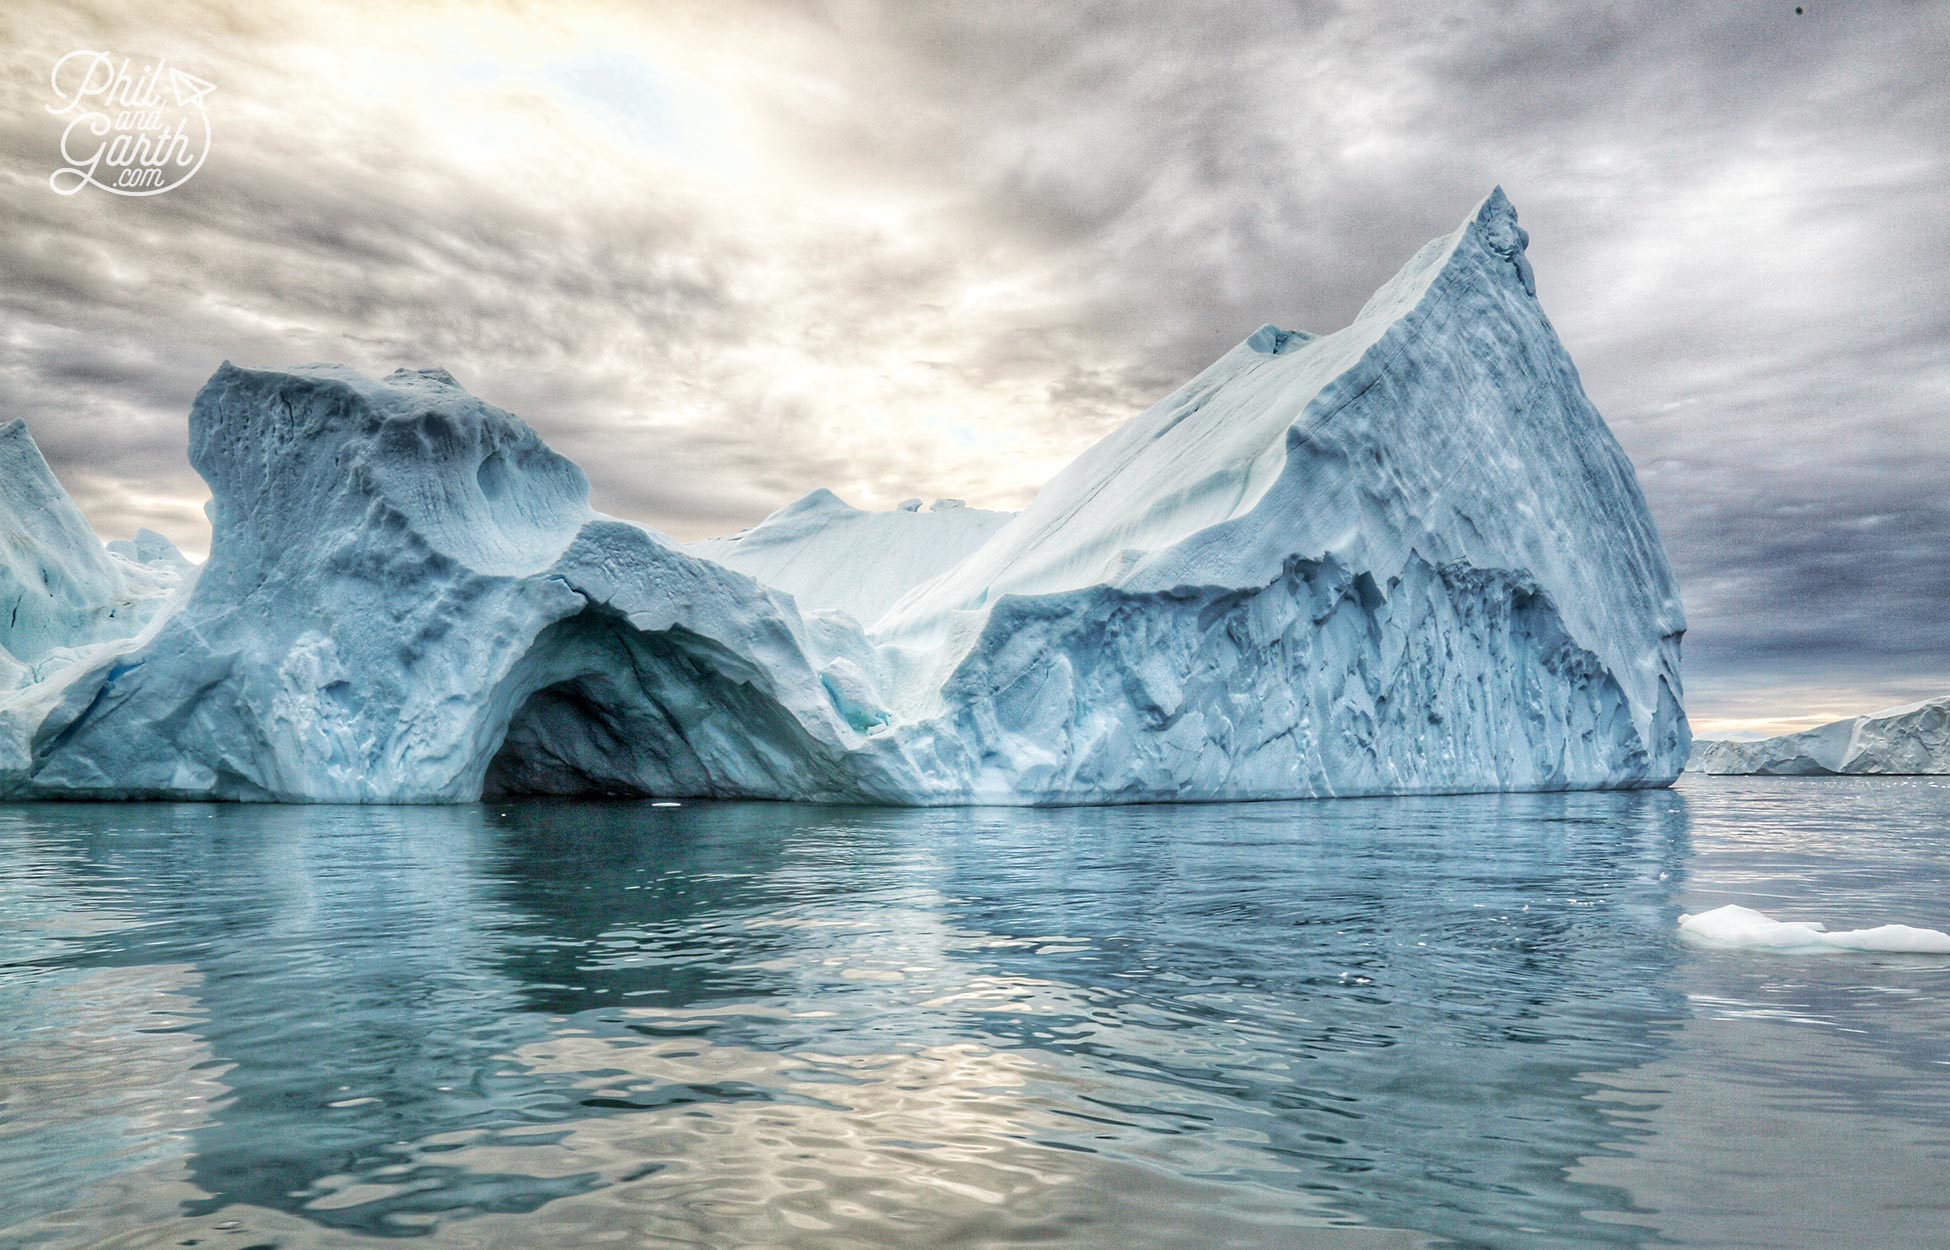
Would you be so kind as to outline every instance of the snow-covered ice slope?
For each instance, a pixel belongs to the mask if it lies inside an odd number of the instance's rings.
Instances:
[[[1677,666],[1683,621],[1673,581],[1629,465],[1590,403],[1537,302],[1515,214],[1498,191],[1455,232],[1426,246],[1345,330],[1321,338],[1267,327],[1072,464],[1019,515],[865,514],[818,493],[744,535],[691,548],[590,510],[584,476],[512,415],[478,401],[440,371],[401,372],[379,382],[336,366],[217,372],[191,411],[192,460],[214,493],[212,556],[157,625],[50,686],[19,787],[28,794],[446,802],[501,792],[592,792],[913,803],[1113,802],[1669,784],[1688,753]]]
[[[1911,775],[1950,774],[1950,694],[1792,734],[1748,742],[1715,740],[1696,743],[1689,769],[1723,775]]]
[[[819,489],[767,517],[755,527],[735,535],[690,544],[688,549],[792,595],[802,610],[843,610],[861,625],[871,625],[907,591],[949,569],[983,543],[1014,514],[967,507],[961,500],[943,499],[923,511],[919,500],[910,500],[891,512],[870,512],[850,506],[829,490]]]

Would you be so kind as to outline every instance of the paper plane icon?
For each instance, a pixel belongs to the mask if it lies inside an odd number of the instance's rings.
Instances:
[[[184,107],[193,106],[201,109],[203,97],[215,88],[214,84],[193,76],[171,66],[169,70],[170,83],[178,105]]]

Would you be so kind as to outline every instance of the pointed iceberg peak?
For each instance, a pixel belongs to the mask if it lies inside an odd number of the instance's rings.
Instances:
[[[817,488],[795,501],[777,510],[766,518],[766,522],[778,521],[790,518],[835,513],[850,513],[860,511],[828,488]]]
[[[0,659],[36,664],[63,649],[132,634],[146,618],[152,605],[137,605],[139,597],[48,464],[22,420],[15,419],[0,425],[0,606]]]
[[[47,519],[75,532],[85,530],[91,534],[71,498],[55,476],[23,420],[15,418],[0,425],[0,508],[8,519],[25,525],[37,510],[50,514]]]
[[[1499,183],[1494,186],[1478,205],[1473,215],[1473,221],[1479,224],[1486,225],[1494,221],[1506,220],[1513,225],[1516,220],[1518,212]]]
[[[52,478],[51,471],[23,419],[14,418],[0,424],[0,470],[10,478],[23,473]]]
[[[1519,224],[1516,210],[1501,187],[1497,185],[1480,205],[1470,224],[1489,250],[1511,262],[1527,293],[1534,297],[1536,292],[1534,273],[1525,254],[1529,240],[1528,233]]]
[[[1392,278],[1375,292],[1357,315],[1353,324],[1368,323],[1370,334],[1379,333],[1381,327],[1408,317],[1432,293],[1443,293],[1443,299],[1462,285],[1514,277],[1527,297],[1535,298],[1534,276],[1525,254],[1529,235],[1518,225],[1516,210],[1499,185],[1491,190],[1458,228],[1425,244]]]

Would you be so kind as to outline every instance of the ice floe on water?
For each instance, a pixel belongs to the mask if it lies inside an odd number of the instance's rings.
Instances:
[[[1680,936],[1698,945],[1729,949],[1771,950],[1789,952],[1822,952],[1841,951],[1950,954],[1950,933],[1900,924],[1889,924],[1871,928],[1831,932],[1820,922],[1778,921],[1755,909],[1729,904],[1703,913],[1683,915],[1679,921]]]

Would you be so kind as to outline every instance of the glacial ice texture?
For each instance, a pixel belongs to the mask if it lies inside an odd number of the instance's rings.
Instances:
[[[371,379],[339,366],[218,370],[192,406],[191,460],[212,491],[212,554],[142,629],[10,697],[22,744],[5,778],[23,795],[441,803],[511,792],[767,798],[912,804],[1120,802],[1668,785],[1691,744],[1681,705],[1679,596],[1634,476],[1539,306],[1516,215],[1499,190],[1454,232],[1425,246],[1347,328],[1324,337],[1267,326],[1075,461],[1016,516],[945,505],[869,514],[820,491],[743,534],[688,547],[590,508],[586,478],[515,416],[479,401],[439,369]],[[109,554],[62,531],[39,559],[76,579],[23,646],[99,632],[95,562],[174,570],[165,552]]]

